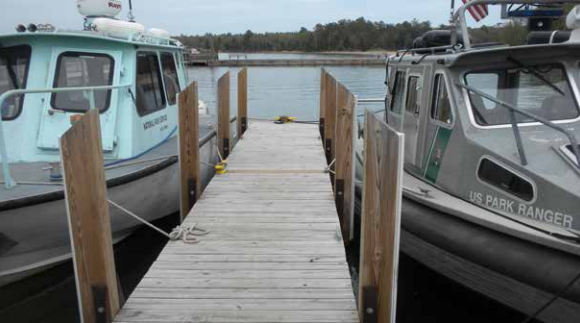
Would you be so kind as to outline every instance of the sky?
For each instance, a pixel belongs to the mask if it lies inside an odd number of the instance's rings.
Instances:
[[[149,28],[154,27],[168,30],[171,34],[240,33],[250,30],[257,32],[272,32],[297,31],[303,26],[310,30],[317,24],[333,22],[342,19],[355,19],[361,16],[374,21],[384,21],[388,23],[395,23],[414,19],[431,21],[435,26],[448,21],[450,0],[275,0],[133,0],[133,11],[137,21]],[[76,12],[75,0],[0,0],[0,33],[14,32],[15,25],[33,23],[50,23],[61,29],[82,29],[83,17]],[[499,22],[499,6],[491,7],[490,17],[486,18],[483,23],[489,25]],[[129,0],[123,0],[123,11],[119,18],[126,19]],[[479,25],[470,20],[473,26]]]

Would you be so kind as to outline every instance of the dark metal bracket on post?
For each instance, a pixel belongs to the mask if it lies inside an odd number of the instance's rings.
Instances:
[[[241,127],[242,132],[241,136],[242,135],[246,132],[247,128],[247,119],[246,117],[242,117],[241,120],[241,124],[242,122]]]
[[[330,139],[326,139],[325,142],[325,149],[326,157],[329,164],[331,162],[332,144],[332,140]]]
[[[335,184],[335,185],[336,198],[335,198],[337,210],[342,225],[343,224],[344,212],[344,180],[342,179],[336,179]]]
[[[378,301],[378,288],[374,286],[363,286],[363,293],[362,298],[363,312],[362,323],[377,323],[378,317],[377,309]]]
[[[191,210],[196,202],[197,202],[197,193],[196,195],[197,182],[196,178],[188,178],[187,183],[187,187],[189,198],[189,209]]]
[[[324,118],[320,118],[319,121],[319,129],[321,136],[321,137],[324,142],[324,136],[325,138],[324,134],[325,120]]]
[[[224,156],[221,156],[225,159],[227,159],[229,155],[230,151],[229,140],[229,138],[223,138],[223,142]]]
[[[107,318],[108,318],[107,311],[107,285],[94,285],[90,287],[92,288],[94,313],[95,319],[95,323],[110,323]]]

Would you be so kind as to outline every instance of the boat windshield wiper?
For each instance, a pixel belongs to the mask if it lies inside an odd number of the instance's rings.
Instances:
[[[565,93],[549,80],[546,78],[541,74],[533,67],[528,67],[520,61],[515,58],[511,56],[508,56],[507,60],[517,65],[528,73],[532,74],[533,75],[540,80],[557,92],[565,97]]]

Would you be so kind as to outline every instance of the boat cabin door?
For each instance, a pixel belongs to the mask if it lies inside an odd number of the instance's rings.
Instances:
[[[43,98],[43,105],[37,144],[40,149],[59,150],[59,139],[64,132],[68,130],[77,117],[90,110],[92,106],[100,111],[102,141],[103,151],[108,152],[113,151],[116,141],[116,121],[119,90],[111,90],[107,91],[79,91],[48,93]],[[70,50],[63,48],[55,48],[52,56],[47,87],[54,88],[103,86],[119,84],[121,60],[121,52],[105,52]]]
[[[420,125],[421,103],[424,77],[422,75],[421,71],[415,71],[411,70],[407,77],[406,84],[407,82],[406,90],[404,115],[403,120],[403,129],[405,136],[405,163],[409,165],[417,165],[417,157],[418,141],[420,129]]]

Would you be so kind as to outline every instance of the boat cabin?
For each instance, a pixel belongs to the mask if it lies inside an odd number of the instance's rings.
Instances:
[[[580,234],[580,215],[577,207],[580,203],[580,159],[578,141],[580,137],[580,41],[569,40],[564,42],[514,46],[494,44],[464,46],[459,42],[401,51],[389,59],[387,74],[388,91],[385,118],[388,124],[405,134],[405,171],[447,193],[497,213],[525,221],[532,220],[535,226],[548,225],[549,231],[574,231]]]
[[[59,161],[59,138],[81,114],[92,108],[99,109],[101,116],[102,143],[105,159],[123,159],[133,157],[164,141],[175,133],[177,124],[177,93],[188,83],[182,58],[182,48],[178,42],[169,39],[162,41],[151,38],[120,39],[92,31],[64,32],[53,31],[49,32],[23,32],[0,37],[0,95],[12,90],[25,90],[30,93],[9,96],[0,102],[4,137],[9,162]]]

